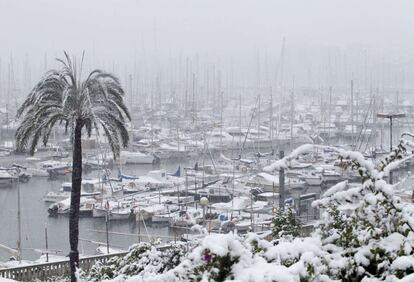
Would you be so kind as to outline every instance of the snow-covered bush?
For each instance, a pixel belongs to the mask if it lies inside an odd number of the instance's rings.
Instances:
[[[190,253],[187,256],[180,265],[166,273],[155,277],[147,281],[247,281],[277,281],[311,281],[316,276],[314,265],[320,265],[320,260],[314,258],[320,256],[320,241],[316,238],[298,238],[291,241],[279,241],[276,246],[271,242],[267,241],[255,234],[250,234],[244,238],[234,233],[226,234],[212,234],[205,237],[201,243]]]
[[[182,243],[173,244],[167,247],[161,247],[157,245],[146,243],[140,243],[131,247],[128,254],[124,257],[114,257],[103,263],[98,263],[93,266],[89,273],[83,275],[83,279],[86,281],[102,281],[117,278],[118,281],[122,281],[132,276],[140,276],[144,278],[148,276],[152,276],[156,274],[163,273],[175,267],[180,263],[182,258],[186,253],[186,246]]]
[[[399,198],[394,195],[393,186],[385,182],[390,171],[411,158],[412,154],[407,151],[402,141],[389,155],[376,166],[364,159],[355,152],[341,154],[340,158],[344,167],[357,170],[362,178],[362,184],[347,189],[347,182],[340,183],[327,190],[322,199],[314,202],[314,206],[321,208],[325,210],[322,217],[322,223],[316,234],[321,237],[323,244],[323,249],[335,253],[335,260],[327,259],[328,273],[331,277],[347,281],[359,281],[365,277],[381,279],[401,278],[414,272],[414,265],[409,263],[414,260],[407,260],[403,258],[413,256],[414,236],[411,220],[413,213],[413,205],[409,203],[402,203]],[[340,260],[336,257],[341,254]]]
[[[250,282],[254,281],[273,282],[282,281],[295,282],[318,281],[414,281],[414,207],[412,203],[404,203],[395,195],[394,186],[387,182],[390,172],[413,158],[413,153],[406,148],[412,144],[402,139],[400,144],[383,160],[377,164],[367,160],[360,153],[334,148],[340,158],[343,168],[357,170],[361,177],[362,183],[352,185],[346,181],[336,184],[325,192],[322,197],[312,204],[322,210],[320,224],[310,237],[301,237],[292,219],[293,215],[292,211],[277,215],[272,232],[276,239],[270,242],[255,234],[248,234],[245,238],[235,233],[207,235],[198,245],[185,255],[178,247],[179,258],[169,265],[165,254],[149,246],[138,248],[135,255],[129,255],[124,260],[115,262],[107,268],[97,265],[90,277],[97,280],[116,277],[115,281],[147,282],[158,281],[231,281]],[[264,169],[271,171],[281,167],[288,168],[290,160],[320,145],[304,145],[285,158]],[[98,276],[104,274],[108,276]]]
[[[300,221],[296,218],[292,208],[288,208],[285,210],[279,209],[276,214],[272,221],[272,234],[273,238],[277,239],[284,238],[294,238],[300,236],[301,230],[301,225]]]
[[[414,221],[414,209],[412,203],[404,203],[394,194],[394,186],[387,182],[390,177],[390,172],[410,161],[413,157],[413,152],[407,149],[408,146],[414,147],[412,143],[406,140],[401,140],[400,144],[394,148],[392,152],[376,165],[372,162],[365,159],[360,153],[333,148],[337,153],[344,169],[357,170],[363,182],[359,185],[351,185],[347,182],[342,182],[330,188],[320,200],[314,202],[314,206],[323,210],[320,226],[312,236],[321,240],[321,260],[323,267],[315,270],[317,272],[326,275],[332,279],[338,279],[342,281],[358,281],[365,279],[393,281],[400,278],[409,277],[414,281],[413,249],[414,243],[414,235],[413,231]],[[292,160],[299,155],[313,150],[318,145],[306,145],[298,148],[287,157],[276,162],[264,170],[271,171],[282,167],[287,168]]]

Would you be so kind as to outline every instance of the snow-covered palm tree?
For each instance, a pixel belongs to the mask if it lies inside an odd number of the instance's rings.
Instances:
[[[92,71],[85,80],[82,80],[82,67],[83,57],[78,67],[76,61],[71,59],[65,51],[65,60],[58,60],[62,65],[61,70],[50,70],[35,86],[17,112],[17,116],[21,121],[16,133],[16,148],[21,151],[27,148],[32,155],[40,140],[45,146],[55,125],[65,126],[65,131],[70,133],[73,146],[73,160],[71,201],[69,227],[71,280],[75,281],[75,270],[79,263],[78,241],[79,237],[79,215],[82,174],[82,151],[81,140],[83,128],[89,137],[94,129],[98,132],[100,128],[104,131],[115,158],[119,156],[121,146],[126,147],[129,141],[129,136],[125,124],[125,119],[131,120],[128,109],[124,102],[124,92],[118,79],[111,74],[98,70]]]

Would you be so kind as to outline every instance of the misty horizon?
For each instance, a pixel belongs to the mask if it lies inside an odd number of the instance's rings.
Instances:
[[[186,72],[195,73],[200,79],[210,72],[229,84],[249,86],[293,88],[293,78],[298,86],[325,88],[329,86],[348,87],[349,80],[354,79],[356,87],[366,90],[386,87],[401,88],[411,85],[414,65],[414,38],[410,29],[414,22],[410,14],[414,5],[409,1],[396,1],[392,6],[386,1],[273,1],[125,1],[120,5],[115,1],[73,1],[69,2],[45,0],[35,2],[1,0],[0,5],[1,43],[0,52],[0,91],[4,93],[8,80],[8,68],[12,65],[15,88],[26,89],[49,68],[59,67],[54,58],[61,58],[64,51],[79,58],[84,50],[87,69],[102,68],[115,73],[126,83],[128,75],[136,76],[143,80],[155,80],[161,78],[167,84],[180,83]],[[284,74],[280,78],[282,64]]]

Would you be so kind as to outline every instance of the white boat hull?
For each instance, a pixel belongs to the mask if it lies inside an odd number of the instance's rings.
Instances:
[[[154,161],[154,156],[149,154],[146,154],[138,152],[132,152],[122,151],[121,154],[120,158],[122,161],[120,162],[127,164],[152,164]]]
[[[106,209],[102,209],[98,208],[95,207],[92,212],[92,216],[96,218],[100,217],[104,217],[106,216],[108,211]]]
[[[110,220],[127,220],[131,218],[131,212],[129,210],[125,211],[118,211],[114,210],[110,212]]]
[[[0,184],[1,186],[10,185],[14,182],[17,181],[15,178],[0,178]]]
[[[103,246],[99,246],[96,250],[96,251],[98,255],[111,254],[115,254],[123,252],[123,250],[118,249],[109,247],[109,253],[108,250],[107,246],[101,245]]]
[[[304,180],[305,181],[307,185],[314,186],[318,186],[322,184],[323,180],[320,176],[319,178],[314,177],[305,177]]]
[[[27,167],[26,172],[32,175],[32,177],[49,177],[49,173],[46,170],[34,168],[28,168]]]
[[[323,175],[323,177],[324,181],[331,182],[339,181],[341,180],[341,176],[339,175]]]
[[[171,216],[167,214],[157,214],[152,216],[152,222],[155,223],[170,223],[172,220],[172,216]]]
[[[251,223],[249,222],[239,222],[235,224],[235,229],[236,227],[237,231],[241,232],[245,232],[249,230],[250,230],[251,226]]]
[[[43,199],[44,202],[56,203],[64,200],[70,197],[70,193],[64,193],[66,194],[60,193],[48,193]]]

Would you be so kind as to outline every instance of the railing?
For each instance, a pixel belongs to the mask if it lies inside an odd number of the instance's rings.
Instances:
[[[70,267],[69,264],[69,260],[64,260],[64,261],[45,263],[2,269],[0,269],[0,278],[7,278],[19,281],[51,281],[53,277],[58,277],[69,276]],[[80,268],[84,271],[89,271],[95,263],[100,262],[105,262],[113,257],[125,256],[128,252],[123,252],[121,253],[86,257],[79,260]]]

